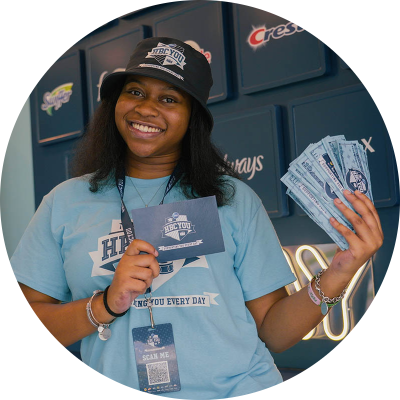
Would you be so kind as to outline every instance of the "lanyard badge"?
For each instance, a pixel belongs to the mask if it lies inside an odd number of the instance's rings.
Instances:
[[[149,287],[144,295],[146,300],[150,316],[150,322],[151,326],[135,328],[132,331],[139,382],[140,391],[157,394],[179,391],[181,390],[172,326],[170,323],[155,326],[152,308],[152,299],[151,288]],[[123,200],[125,185],[125,171],[117,179],[117,187],[120,194],[121,202],[121,222],[126,239],[129,245],[135,238],[135,234],[134,225],[130,217]],[[173,187],[179,180],[182,174],[181,163],[177,164],[167,184],[164,195],[160,203],[163,204],[165,197]]]
[[[156,325],[155,328],[147,327],[134,328],[132,331],[140,390],[148,393],[157,394],[180,391],[181,388],[176,354],[172,326],[170,323]]]

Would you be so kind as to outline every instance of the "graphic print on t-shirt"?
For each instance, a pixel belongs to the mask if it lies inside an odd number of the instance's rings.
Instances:
[[[93,261],[92,273],[91,277],[100,276],[113,275],[118,264],[128,245],[124,234],[120,220],[112,220],[111,233],[98,239],[98,245],[97,250],[88,253]],[[197,257],[189,258],[160,263],[160,275],[152,281],[152,291],[153,293],[166,282],[172,278],[183,268],[191,268],[195,267],[206,268],[210,268],[205,255]],[[189,296],[170,296],[159,298],[153,296],[154,306],[159,307],[203,306],[218,305],[214,298],[220,294],[216,293],[203,292]],[[147,308],[144,299],[138,299],[134,302],[133,306],[137,308]]]

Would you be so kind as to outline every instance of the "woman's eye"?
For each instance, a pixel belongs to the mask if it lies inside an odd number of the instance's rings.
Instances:
[[[140,96],[142,95],[140,91],[136,90],[128,90],[128,92],[135,96]]]
[[[176,101],[174,99],[170,98],[164,98],[163,101],[167,103],[175,103]]]

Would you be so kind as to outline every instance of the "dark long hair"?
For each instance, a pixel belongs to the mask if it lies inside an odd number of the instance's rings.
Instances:
[[[230,203],[235,193],[235,187],[230,180],[226,179],[227,175],[240,179],[238,174],[234,170],[223,158],[221,153],[213,144],[211,138],[211,125],[201,105],[193,98],[191,116],[188,130],[184,137],[182,144],[181,162],[183,169],[183,174],[180,181],[180,185],[185,196],[189,199],[215,195],[219,207]],[[90,174],[90,191],[96,192],[108,186],[115,186],[116,177],[124,171],[127,146],[116,127],[114,114],[117,101],[123,85],[121,81],[121,85],[100,104],[87,128],[85,133],[76,147],[72,171],[74,176],[80,176]]]

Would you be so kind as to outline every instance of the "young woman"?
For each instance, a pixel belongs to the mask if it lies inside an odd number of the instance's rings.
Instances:
[[[206,105],[212,81],[210,67],[205,57],[185,43],[171,38],[150,38],[139,43],[129,62],[126,71],[109,75],[104,81],[101,90],[102,102],[83,140],[77,160],[78,177],[62,183],[45,196],[12,259],[12,265],[23,292],[35,312],[52,334],[65,346],[82,339],[81,355],[84,362],[110,378],[134,388],[156,393],[149,376],[150,370],[139,376],[137,363],[154,358],[152,366],[161,361],[150,352],[138,361],[134,340],[136,330],[150,325],[149,310],[144,304],[151,304],[155,325],[172,324],[178,371],[169,371],[175,380],[179,374],[179,384],[165,389],[164,396],[191,399],[227,398],[252,393],[283,381],[268,351],[281,352],[295,344],[323,319],[321,307],[314,304],[322,299],[313,280],[310,295],[306,287],[289,297],[284,287],[295,280],[285,259],[271,223],[257,195],[238,178],[211,143],[212,117]],[[225,252],[191,258],[160,265],[157,260],[158,253],[151,243],[129,239],[129,212],[133,209],[216,195],[225,248]],[[356,229],[356,235],[333,219],[331,223],[348,241],[350,248],[336,254],[330,266],[319,280],[320,288],[329,299],[340,295],[356,272],[382,245],[383,235],[378,215],[371,201],[359,192],[344,194],[358,215],[336,200],[335,204]],[[146,293],[151,286],[152,303],[138,302]],[[161,340],[153,334],[147,340],[157,348]],[[157,369],[157,376],[165,376],[166,371]]]

